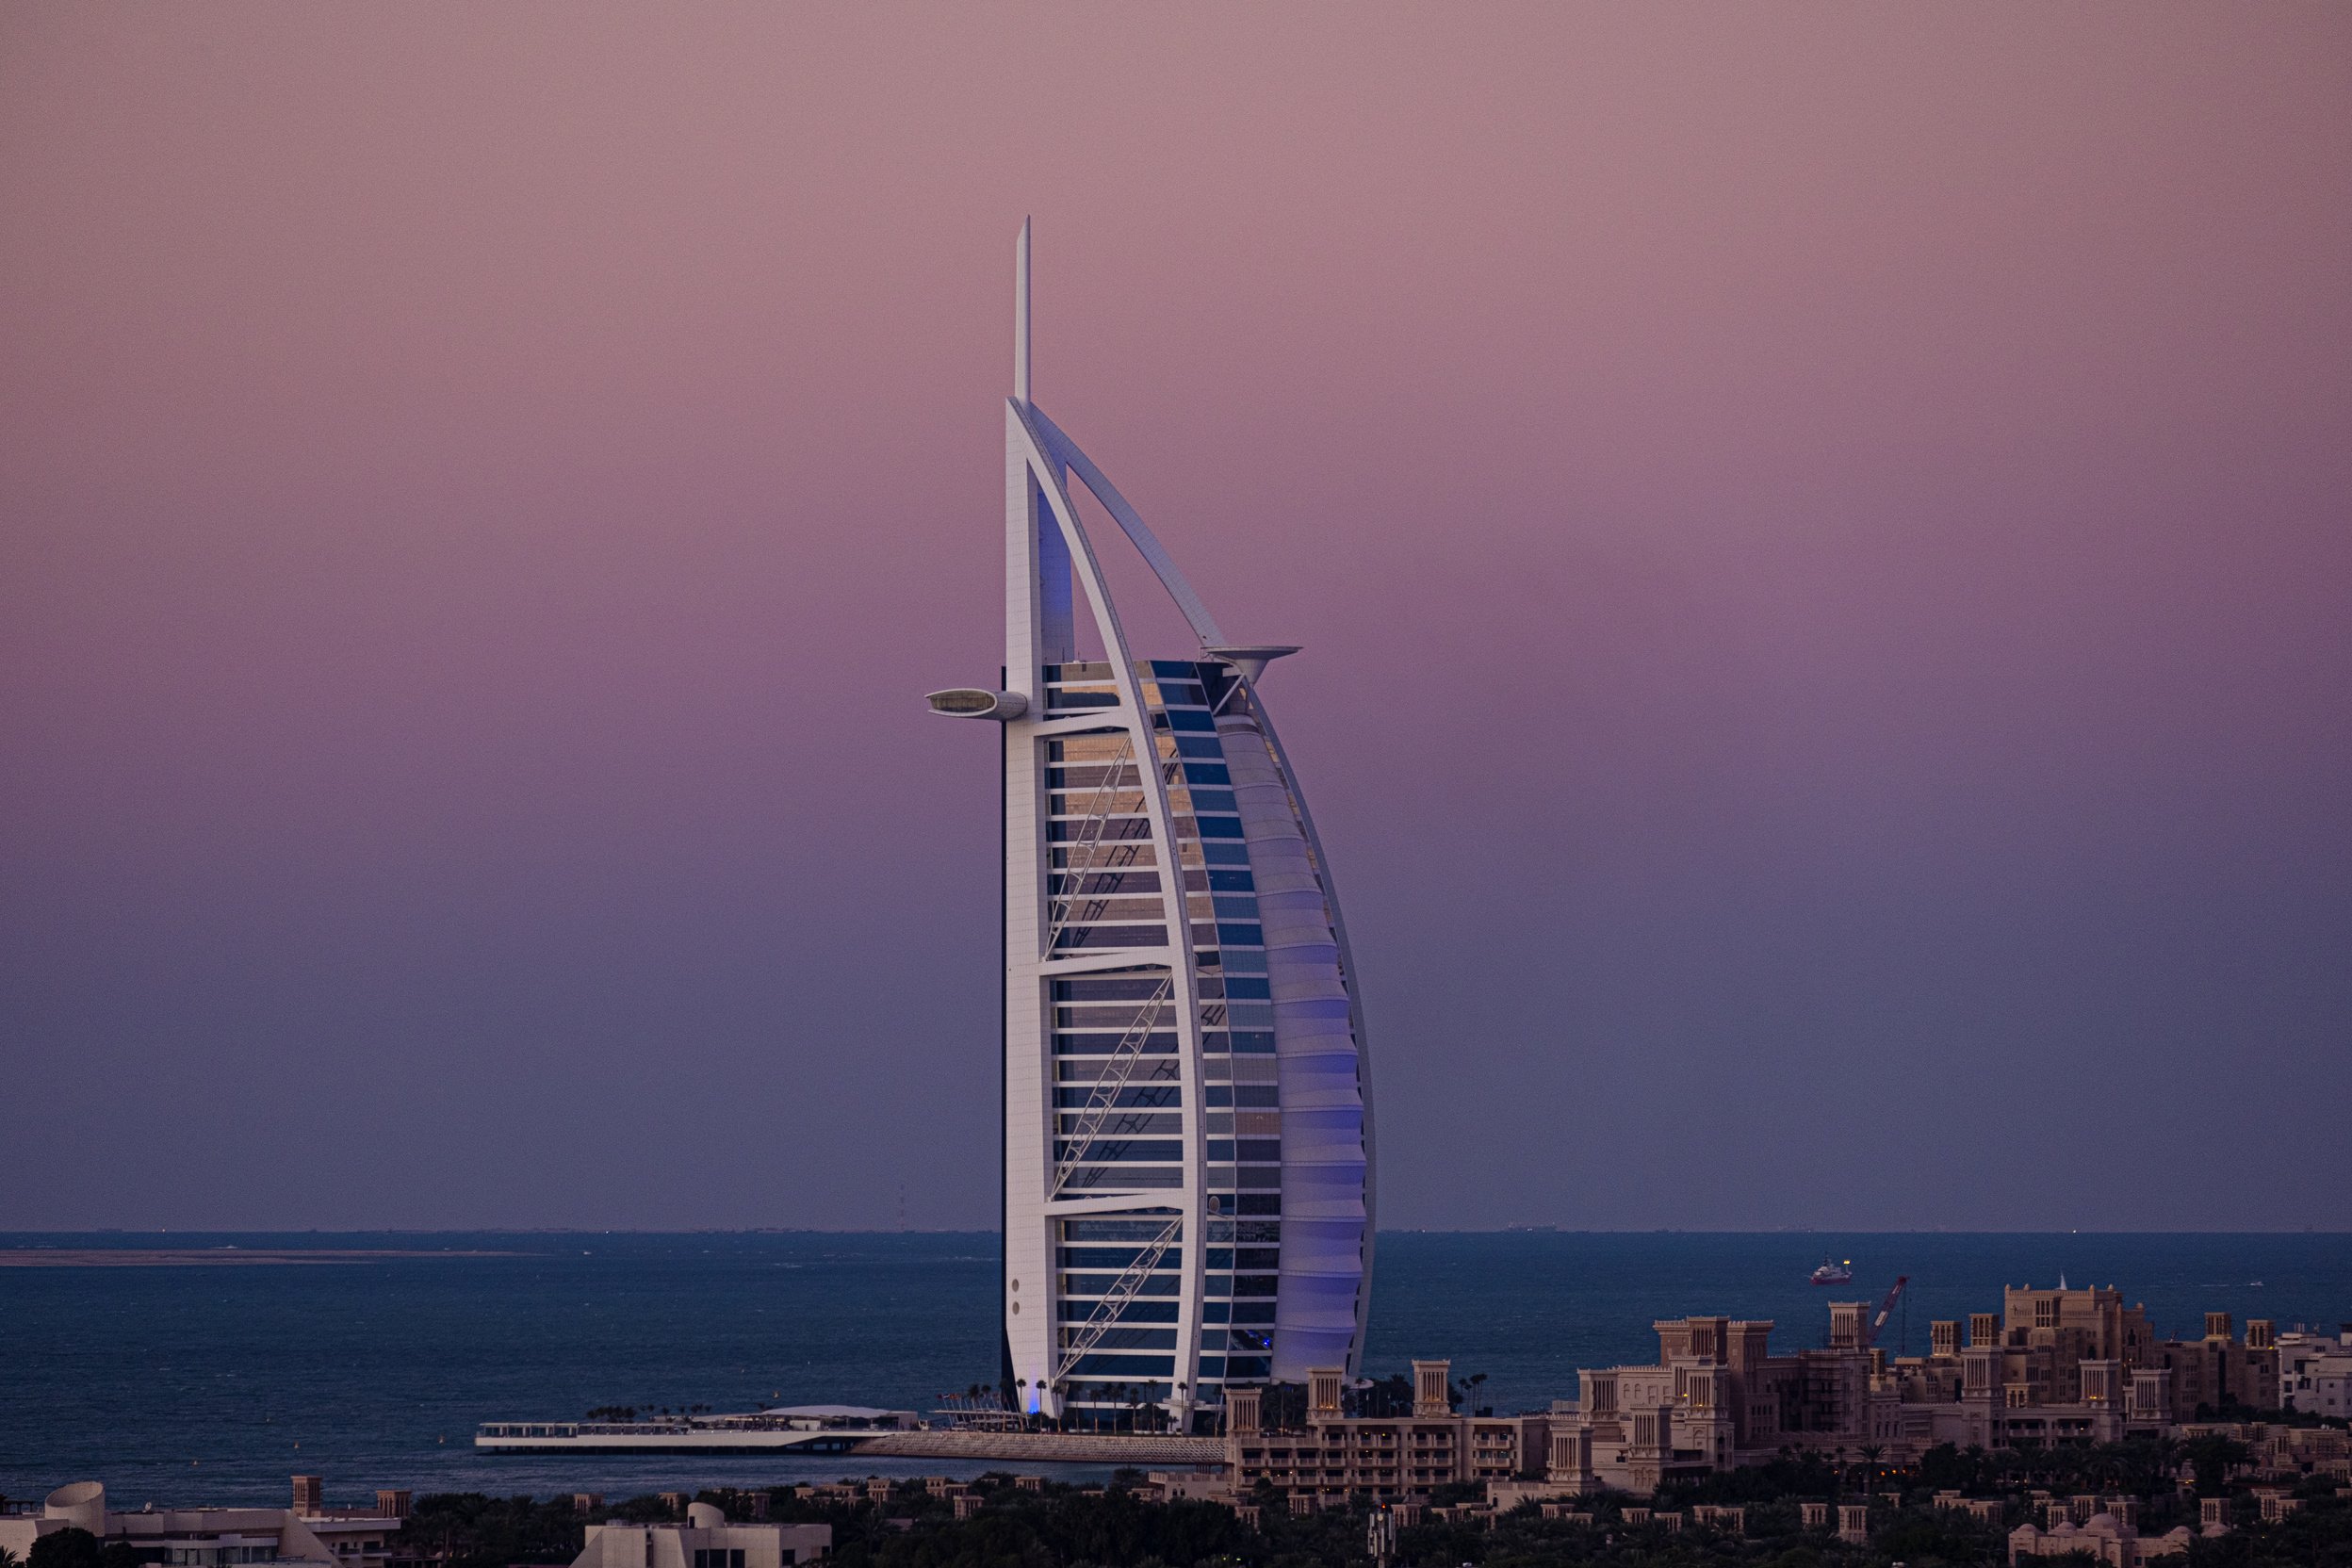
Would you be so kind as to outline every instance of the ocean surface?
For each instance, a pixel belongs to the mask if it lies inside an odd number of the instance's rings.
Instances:
[[[292,1473],[323,1474],[330,1501],[364,1501],[378,1485],[433,1491],[633,1493],[868,1473],[939,1473],[941,1462],[480,1456],[469,1446],[473,1426],[488,1418],[574,1418],[603,1403],[742,1410],[779,1402],[841,1402],[923,1410],[996,1371],[997,1238],[991,1233],[768,1233],[0,1234],[0,1249],[327,1250],[392,1249],[410,1255],[358,1262],[0,1267],[0,1494],[34,1498],[71,1479],[103,1479],[117,1506],[283,1501]],[[1696,1313],[1772,1318],[1781,1349],[1822,1343],[1830,1298],[1877,1300],[1901,1273],[1911,1284],[1883,1338],[1897,1349],[1923,1350],[1931,1319],[1999,1308],[2002,1284],[2113,1283],[2150,1310],[2161,1333],[2196,1336],[2207,1311],[2329,1326],[2352,1316],[2352,1238],[2342,1234],[1601,1233],[1384,1233],[1379,1240],[1367,1370],[1401,1370],[1413,1356],[1450,1356],[1458,1377],[1486,1373],[1482,1403],[1530,1411],[1576,1393],[1576,1368],[1654,1359],[1653,1320]],[[1851,1287],[1813,1288],[1805,1276],[1825,1255],[1854,1260]]]

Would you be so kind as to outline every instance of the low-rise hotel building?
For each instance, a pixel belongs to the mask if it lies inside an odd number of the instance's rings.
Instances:
[[[2068,1519],[2046,1528],[2027,1522],[2009,1532],[2007,1556],[2013,1567],[2022,1560],[2047,1557],[2065,1558],[2079,1561],[2086,1558],[2105,1568],[2133,1568],[2187,1553],[2197,1534],[2184,1526],[2154,1537],[2142,1538],[2133,1523],[2103,1511],[2078,1524]]]
[[[1510,1482],[1544,1468],[1550,1417],[1462,1415],[1452,1409],[1448,1361],[1414,1361],[1413,1412],[1408,1415],[1352,1415],[1345,1413],[1346,1375],[1338,1368],[1313,1369],[1308,1374],[1306,1416],[1302,1427],[1287,1431],[1264,1429],[1260,1389],[1233,1388],[1227,1393],[1227,1468],[1234,1492],[1245,1497],[1264,1482],[1285,1494],[1297,1509],[1334,1506],[1359,1494],[1385,1502],[1426,1498],[1437,1487],[1459,1482]]]

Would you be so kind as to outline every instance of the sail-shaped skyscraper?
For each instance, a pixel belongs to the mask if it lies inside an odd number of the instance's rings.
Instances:
[[[1257,689],[1267,663],[1294,647],[1232,644],[1133,507],[1034,400],[1030,348],[1030,228],[1023,224],[1017,254],[1015,387],[1006,406],[1006,645],[1000,685],[931,694],[934,711],[996,723],[1003,741],[1004,1381],[1021,1408],[1086,1424],[1143,1404],[1164,1408],[1180,1429],[1213,1423],[1226,1385],[1301,1380],[1311,1366],[1359,1372],[1373,1250],[1372,1123],[1362,1011],[1336,895],[1303,795]],[[1070,486],[1088,491],[1157,576],[1199,643],[1173,657],[1139,659],[1130,646]]]

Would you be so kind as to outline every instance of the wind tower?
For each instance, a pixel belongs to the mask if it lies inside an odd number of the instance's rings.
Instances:
[[[1143,1402],[1166,1408],[1177,1430],[1210,1427],[1228,1386],[1304,1380],[1308,1367],[1360,1368],[1374,1243],[1372,1121],[1363,1018],[1337,899],[1311,816],[1257,687],[1269,662],[1297,647],[1231,642],[1144,521],[1091,459],[1036,404],[1031,346],[1031,229],[1024,221],[1016,256],[1014,391],[1006,405],[1005,652],[1000,686],[930,693],[934,712],[996,723],[1003,738],[1004,1380],[1021,1409],[1086,1424]],[[1199,645],[1171,658],[1135,658],[1070,489],[1073,480],[1097,499],[1174,602]]]

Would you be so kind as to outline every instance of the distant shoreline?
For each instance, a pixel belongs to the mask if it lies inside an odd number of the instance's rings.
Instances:
[[[206,1249],[150,1249],[28,1248],[0,1250],[0,1267],[252,1266],[260,1266],[360,1264],[394,1260],[510,1257],[528,1256],[521,1252],[482,1250],[328,1250],[218,1248]]]

